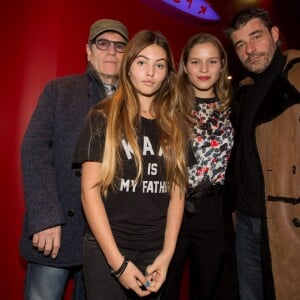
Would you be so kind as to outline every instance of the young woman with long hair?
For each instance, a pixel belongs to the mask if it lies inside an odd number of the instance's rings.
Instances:
[[[118,88],[113,96],[99,103],[90,113],[75,152],[74,161],[82,164],[82,205],[89,225],[85,233],[84,244],[84,275],[88,299],[134,299],[145,295],[147,299],[158,299],[160,288],[166,277],[168,266],[174,251],[184,209],[184,195],[187,182],[187,166],[186,162],[189,136],[189,116],[183,113],[176,94],[174,65],[171,50],[165,37],[161,33],[144,30],[137,33],[128,43],[122,60]]]
[[[216,37],[207,33],[199,33],[189,39],[182,52],[178,74],[178,92],[182,108],[187,113],[191,112],[194,118],[192,147],[197,163],[188,169],[189,177],[189,184],[186,196],[186,202],[184,215],[175,253],[168,274],[163,299],[168,300],[179,299],[182,275],[187,257],[189,261],[190,277],[189,283],[190,287],[189,299],[202,300],[228,299],[233,300],[236,286],[232,278],[234,274],[234,266],[232,240],[233,230],[230,207],[230,199],[226,199],[224,186],[226,168],[233,144],[233,131],[229,117],[229,106],[231,98],[231,86],[228,77],[228,64],[225,49]],[[231,280],[225,283],[224,278]],[[226,284],[226,292],[223,288]]]

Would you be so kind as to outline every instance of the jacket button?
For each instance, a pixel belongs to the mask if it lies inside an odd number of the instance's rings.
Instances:
[[[76,170],[75,173],[76,178],[77,177],[81,177],[81,171],[80,170]]]
[[[69,217],[73,217],[75,214],[75,212],[70,210],[69,212],[68,210],[68,215]]]
[[[293,220],[292,221],[295,227],[300,227],[300,219],[298,218],[293,218]]]

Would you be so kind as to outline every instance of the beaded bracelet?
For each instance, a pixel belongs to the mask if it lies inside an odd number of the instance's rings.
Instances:
[[[111,274],[113,275],[117,278],[119,278],[124,272],[129,262],[130,261],[125,258],[127,257],[124,257],[124,259],[119,269],[115,271],[116,270],[111,269]]]

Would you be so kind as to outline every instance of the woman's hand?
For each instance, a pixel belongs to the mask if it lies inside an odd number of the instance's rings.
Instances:
[[[153,262],[152,264],[147,266],[146,271],[146,278],[147,280],[145,285],[148,291],[155,292],[156,292],[160,289],[166,278],[167,273],[169,264],[170,262],[170,257],[162,253],[160,253]]]
[[[130,260],[125,270],[122,275],[118,278],[120,283],[127,289],[130,289],[134,291],[137,295],[141,297],[147,296],[152,292],[149,290],[145,289],[147,280],[146,278],[138,268],[137,268]]]

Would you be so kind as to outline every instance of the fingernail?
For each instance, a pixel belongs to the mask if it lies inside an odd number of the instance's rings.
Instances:
[[[146,281],[145,285],[146,287],[150,287],[150,281]]]

